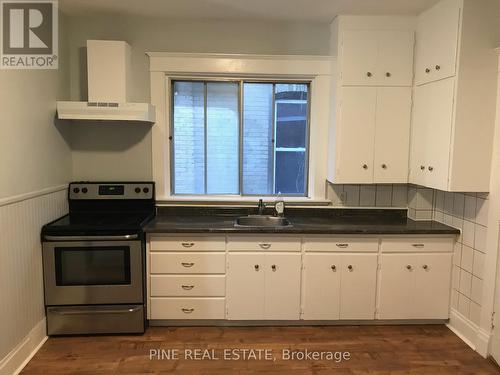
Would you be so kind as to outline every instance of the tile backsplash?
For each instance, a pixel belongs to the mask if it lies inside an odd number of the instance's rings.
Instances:
[[[336,185],[330,184],[327,188],[328,197],[334,206],[363,207],[407,207],[409,217],[415,220],[435,220],[457,228],[462,232],[455,246],[453,259],[452,288],[451,304],[453,309],[457,311],[475,324],[479,324],[480,318],[484,260],[486,248],[486,237],[489,201],[486,193],[452,193],[411,185]]]

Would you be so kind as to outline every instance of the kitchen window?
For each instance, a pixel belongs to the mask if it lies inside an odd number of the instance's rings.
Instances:
[[[240,80],[229,81],[171,80],[172,103],[171,128],[171,191],[176,195],[224,195],[247,196],[261,195],[308,196],[308,165],[310,86],[308,82],[263,82]]]

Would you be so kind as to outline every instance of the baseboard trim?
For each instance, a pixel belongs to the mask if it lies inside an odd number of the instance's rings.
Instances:
[[[15,375],[19,374],[48,338],[46,334],[46,319],[43,318],[15,348],[4,358],[0,362],[0,375]]]
[[[477,338],[476,350],[479,354],[485,358],[488,358],[489,354],[489,346],[492,335],[491,332],[486,331],[481,328],[479,328]]]
[[[475,351],[477,347],[477,339],[479,331],[479,327],[457,311],[451,308],[450,317],[450,321],[446,326]]]

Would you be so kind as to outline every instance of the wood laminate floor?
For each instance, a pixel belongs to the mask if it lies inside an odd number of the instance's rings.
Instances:
[[[21,374],[86,374],[90,375],[123,374],[321,374],[421,374],[429,375],[440,374],[500,374],[498,367],[475,352],[443,325],[425,326],[332,326],[310,327],[184,327],[178,328],[150,327],[144,335],[83,337],[64,337],[50,338],[29,363]],[[350,359],[337,363],[333,360],[282,360],[282,350],[337,352],[350,352]],[[245,354],[241,349],[253,349],[254,354],[266,349],[272,353],[273,359],[223,360],[224,349],[237,349],[227,356],[234,358],[234,353]],[[178,350],[179,359],[150,359],[150,350],[164,350],[163,356]],[[207,349],[210,356],[201,361],[182,358],[191,353],[194,359],[195,349]]]

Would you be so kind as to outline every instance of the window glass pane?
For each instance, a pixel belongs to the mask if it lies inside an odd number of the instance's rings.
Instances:
[[[205,194],[205,173],[204,106],[204,82],[175,82],[173,89],[173,100],[174,104],[173,121],[174,163],[173,167],[174,173],[174,194]]]
[[[216,83],[208,82],[207,88],[207,194],[239,194],[239,102],[238,83]]]
[[[307,139],[308,105],[308,85],[302,84],[276,84],[275,93],[276,148],[275,187],[275,193],[305,195],[306,189],[305,171],[306,167],[305,163]]]
[[[261,83],[244,83],[243,104],[243,194],[254,195],[268,195],[273,194],[273,145],[272,141],[274,132],[273,115],[273,84]]]

